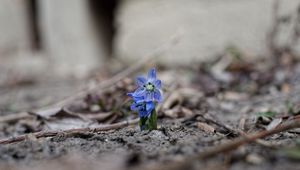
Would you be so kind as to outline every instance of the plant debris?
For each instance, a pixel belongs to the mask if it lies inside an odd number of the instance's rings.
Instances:
[[[297,140],[300,133],[299,117],[300,88],[296,86],[300,81],[300,62],[295,59],[291,62],[281,61],[275,63],[268,61],[257,61],[256,63],[242,60],[243,54],[235,49],[228,49],[218,60],[205,63],[189,68],[181,68],[173,69],[159,68],[160,77],[164,83],[162,87],[165,99],[156,108],[158,115],[158,130],[141,132],[137,127],[138,115],[130,111],[130,100],[125,93],[136,88],[133,78],[142,67],[146,70],[150,66],[146,64],[148,60],[144,60],[107,80],[92,85],[88,83],[86,88],[60,101],[55,100],[54,104],[44,107],[29,107],[30,109],[16,109],[20,113],[12,113],[12,109],[8,107],[11,101],[4,97],[9,96],[14,92],[3,92],[3,98],[0,103],[2,107],[0,119],[0,165],[6,161],[18,165],[22,163],[30,164],[41,160],[58,159],[76,152],[90,155],[96,161],[106,155],[111,154],[124,161],[123,169],[167,169],[171,167],[175,169],[192,168],[199,169],[206,167],[229,168],[234,167],[238,170],[255,164],[270,170],[270,165],[275,164],[284,169],[288,169],[295,159],[299,159]],[[38,82],[26,84],[26,88],[31,86],[38,88]],[[41,99],[53,95],[51,91],[45,96],[36,97]],[[37,100],[22,99],[31,104]],[[23,87],[22,82],[18,87]],[[99,81],[104,79],[98,77]],[[281,148],[286,148],[283,152]]]

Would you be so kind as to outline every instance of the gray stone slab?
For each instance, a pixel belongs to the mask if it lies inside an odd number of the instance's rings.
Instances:
[[[25,1],[15,0],[1,0],[0,3],[0,58],[6,57],[10,57],[23,50],[27,49],[29,45],[29,34],[28,25],[27,19],[28,19],[26,11]]]
[[[78,0],[44,0],[39,2],[41,14],[41,23],[45,49],[53,64],[53,67],[58,73],[63,74],[75,73],[80,76],[81,73],[83,75],[95,68],[101,66],[103,59],[107,54],[105,50],[104,45],[99,42],[99,38],[92,21],[91,20],[90,12],[88,6],[88,1]]]
[[[190,0],[186,1],[180,0],[123,0],[118,10],[116,24],[118,27],[118,33],[116,37],[114,47],[116,56],[130,62],[151,53],[154,50],[166,43],[170,42],[171,37],[177,37],[177,43],[172,46],[163,56],[160,56],[160,61],[168,65],[188,65],[196,61],[204,61],[212,59],[225,50],[228,46],[235,46],[244,53],[249,59],[253,59],[259,56],[267,56],[270,54],[269,47],[269,35],[274,23],[274,6],[275,0]],[[286,16],[295,15],[300,2],[299,0],[281,0],[277,11],[279,18]],[[290,20],[290,24],[282,24],[278,27],[283,27],[276,33],[273,44],[277,47],[286,46],[291,37],[286,29],[290,30],[295,20]]]

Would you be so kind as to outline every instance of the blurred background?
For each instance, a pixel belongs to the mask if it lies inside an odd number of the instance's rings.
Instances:
[[[300,0],[190,0],[186,1],[178,0],[0,0],[0,94],[2,98],[0,104],[4,110],[17,110],[34,107],[27,104],[28,101],[36,106],[45,105],[56,98],[52,96],[70,96],[78,88],[76,84],[89,84],[85,81],[77,83],[65,81],[66,79],[87,80],[86,78],[95,78],[99,81],[110,78],[115,72],[121,71],[144,57],[156,56],[158,65],[168,68],[172,67],[199,68],[201,63],[219,59],[228,52],[247,61],[254,62],[263,59],[271,59],[277,62],[281,58],[297,58],[300,53]],[[222,74],[221,79],[228,79]],[[24,100],[24,107],[21,107]]]
[[[61,162],[62,166],[70,165],[70,169],[98,169],[103,166],[102,162],[111,165],[121,165],[119,159],[126,160],[126,166],[161,160],[167,161],[174,160],[181,161],[183,157],[204,150],[209,146],[217,146],[234,137],[246,135],[256,129],[265,129],[277,127],[281,122],[293,119],[300,114],[299,96],[300,70],[300,0],[0,0],[0,140],[8,137],[26,134],[26,141],[15,145],[0,146],[0,169],[11,169],[1,167],[1,162],[25,162],[46,160],[46,164],[51,159],[70,153],[76,156],[82,151],[92,156],[115,152],[117,157],[92,163],[86,162],[87,157],[66,159]],[[37,140],[36,136],[30,134],[34,132],[89,127],[117,123],[137,117],[129,109],[130,104],[127,94],[135,89],[134,77],[147,71],[150,67],[156,67],[159,79],[163,81],[164,102],[158,107],[159,119],[162,129],[153,133],[140,133],[140,130],[129,127],[106,135],[99,134],[65,138],[59,135],[53,138]],[[273,169],[277,166],[281,169],[295,168],[296,161],[285,161],[280,153],[276,155],[270,148],[281,148],[298,144],[299,133],[299,129],[290,133],[281,134],[271,138],[270,142],[242,148],[234,155],[225,154],[224,160],[217,156],[221,168],[212,163],[218,169],[229,169],[229,164],[237,165],[235,169],[243,169],[251,164],[262,165],[252,169]],[[121,153],[133,152],[142,152],[124,158]],[[152,57],[156,59],[147,61],[142,59]],[[143,61],[141,65],[136,66],[137,61]],[[81,168],[81,164],[92,168]],[[299,160],[300,150],[299,146],[297,154]]]
[[[286,51],[298,55],[300,51],[299,31],[300,0],[294,0],[191,0],[185,1],[177,0],[38,0],[0,0],[0,69],[0,73],[14,73],[32,75],[41,74],[63,76],[74,75],[78,77],[84,77],[95,69],[108,67],[108,63],[116,60],[121,63],[130,64],[135,61],[150,54],[159,48],[168,46],[163,55],[158,56],[160,64],[168,66],[188,66],[192,63],[213,60],[229,48],[233,47],[243,52],[245,59],[250,60],[265,57],[272,57]]]

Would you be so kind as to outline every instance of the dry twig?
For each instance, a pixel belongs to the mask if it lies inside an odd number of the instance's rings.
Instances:
[[[215,146],[215,147],[211,149],[198,154],[196,156],[188,157],[185,160],[177,162],[173,162],[166,164],[154,166],[145,167],[144,169],[153,169],[158,170],[171,169],[192,169],[194,161],[208,159],[206,158],[210,158],[219,154],[226,153],[236,149],[241,146],[255,141],[258,139],[264,138],[271,135],[290,130],[296,128],[300,128],[300,119],[294,119],[281,125],[271,130],[266,130],[242,137],[236,139],[224,144],[219,146]]]
[[[300,127],[300,119],[296,119],[289,122],[283,124],[273,129],[269,130],[265,130],[251,135],[247,135],[247,137],[243,137],[237,138],[237,139],[223,145],[218,146],[213,148],[212,149],[205,152],[201,153],[197,156],[197,158],[202,159],[209,158],[221,153],[223,153],[231,151],[243,145],[248,143],[253,142],[258,139],[259,139],[275,134],[289,130]]]
[[[205,121],[215,124],[215,125],[224,129],[230,133],[232,134],[230,135],[236,136],[240,133],[236,132],[238,131],[236,130],[231,127],[230,126],[218,121],[213,118],[211,118],[209,114],[204,115],[200,113],[202,112],[201,111],[195,110],[196,111],[196,115],[194,116],[198,117],[198,116],[204,119]]]
[[[62,130],[56,131],[44,131],[28,134],[20,135],[21,136],[12,137],[5,139],[0,140],[0,144],[9,144],[26,140],[28,137],[30,134],[30,136],[38,139],[39,138],[52,137],[62,135],[71,137],[72,136],[79,134],[89,133],[93,133],[103,131],[113,130],[118,129],[131,125],[138,123],[139,119],[132,119],[134,120],[130,120],[112,124],[99,126],[100,127],[90,128],[84,128],[72,129],[61,131]]]

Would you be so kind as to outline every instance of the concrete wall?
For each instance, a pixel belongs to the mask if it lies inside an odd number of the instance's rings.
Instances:
[[[111,44],[111,36],[106,29],[111,29],[109,23],[92,13],[91,0],[37,0],[33,1],[19,0],[0,0],[0,67],[6,66],[12,68],[24,67],[37,73],[41,70],[52,74],[84,76],[95,68],[106,66],[107,59],[110,55],[108,47],[113,46],[113,52],[114,56],[126,62],[131,63],[165,46],[172,46],[160,58],[160,62],[166,65],[188,65],[197,61],[204,61],[213,59],[224,51],[228,46],[234,46],[247,55],[247,59],[253,59],[264,56],[272,56],[276,50],[288,49],[300,56],[300,45],[299,41],[300,29],[300,0],[174,0],[119,0],[117,4],[117,10],[109,9],[115,14],[113,20],[108,22],[115,22],[115,33],[113,37],[113,44]],[[36,2],[36,22],[42,45],[40,50],[32,49],[32,29],[30,19],[28,2]],[[108,12],[104,5],[104,10],[93,6],[93,10],[102,10]],[[8,61],[18,64],[12,65],[7,64]],[[102,4],[104,0],[93,4]],[[105,12],[101,13],[98,15],[105,15]]]
[[[90,70],[103,65],[103,59],[108,55],[104,49],[104,45],[100,43],[98,35],[93,24],[92,18],[90,14],[88,1],[80,0],[42,0],[44,1],[39,1],[41,30],[43,37],[46,55],[50,57],[53,68],[60,74],[68,74],[74,72],[81,74],[87,74]]]
[[[9,57],[12,55],[17,52],[22,51],[26,49],[30,46],[29,43],[29,35],[28,25],[25,5],[26,7],[25,1],[15,0],[1,0],[0,3],[0,59],[5,60],[3,59]]]
[[[171,37],[177,36],[178,42],[162,56],[160,57],[160,61],[168,65],[188,65],[196,61],[203,61],[215,58],[219,54],[223,52],[228,46],[234,46],[246,54],[249,60],[257,57],[270,55],[270,45],[277,47],[282,47],[287,46],[293,35],[290,35],[295,24],[300,22],[297,18],[300,0],[278,0],[246,0],[190,0],[186,1],[180,0],[124,0],[120,5],[118,10],[116,23],[118,27],[118,32],[115,42],[115,55],[127,61],[133,61],[152,52],[164,44],[170,42]],[[276,20],[281,20],[281,18],[290,18],[290,20],[276,24],[276,31],[273,30],[274,24],[274,14],[275,12],[277,16]],[[296,43],[292,48],[299,52],[299,43]],[[274,12],[276,2],[278,4],[278,9]],[[271,40],[270,34],[275,37]]]

